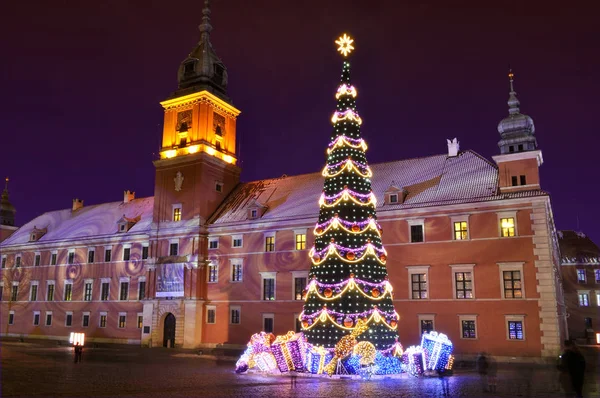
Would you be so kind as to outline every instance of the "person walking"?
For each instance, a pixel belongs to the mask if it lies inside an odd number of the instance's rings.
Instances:
[[[488,365],[487,372],[487,382],[489,391],[494,393],[496,392],[497,380],[497,369],[498,367],[497,362],[493,356],[489,355],[487,358]]]
[[[483,392],[488,392],[488,382],[487,377],[489,364],[486,356],[485,352],[481,352],[478,357],[476,361],[476,366],[478,374],[479,372],[481,387]]]
[[[74,349],[75,359],[75,363],[81,362],[83,348],[79,342],[78,341],[75,345]]]
[[[565,349],[561,355],[559,368],[562,374],[563,387],[567,395],[570,391],[569,387],[571,387],[576,397],[580,398],[583,397],[583,387],[586,364],[585,359],[576,345],[570,340],[566,340],[564,343]]]

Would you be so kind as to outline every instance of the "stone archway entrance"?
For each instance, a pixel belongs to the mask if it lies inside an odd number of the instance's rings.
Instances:
[[[168,313],[165,318],[164,322],[163,345],[164,347],[168,347],[170,348],[174,347],[175,341],[175,336],[176,318],[172,313]]]

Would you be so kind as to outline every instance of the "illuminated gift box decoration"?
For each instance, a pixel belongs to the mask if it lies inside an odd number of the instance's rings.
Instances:
[[[265,372],[270,373],[276,370],[277,366],[276,360],[273,354],[269,352],[263,352],[256,354],[254,354],[252,358],[256,365],[261,371]]]
[[[291,331],[284,335],[278,336],[270,347],[271,351],[275,358],[277,366],[282,373],[295,370],[296,371],[303,371],[305,368],[306,352],[308,347],[303,333],[296,333]]]
[[[445,334],[439,333],[434,331],[427,333],[423,333],[421,341],[421,346],[425,353],[425,370],[441,370],[445,369],[449,362],[453,349],[452,343]]]
[[[401,358],[402,366],[405,370],[407,372],[413,375],[418,375],[424,373],[425,358],[424,351],[422,347],[418,346],[410,346],[403,353]]]
[[[306,368],[310,373],[315,374],[322,374],[324,370],[325,365],[329,363],[333,359],[333,354],[329,351],[323,347],[318,346],[314,346],[307,352],[306,364]]]
[[[375,355],[375,361],[374,374],[379,375],[397,374],[402,373],[402,365],[401,358],[391,355],[386,355],[379,351]]]
[[[83,333],[70,332],[69,342],[74,345],[79,345],[83,346],[85,341],[85,334]]]

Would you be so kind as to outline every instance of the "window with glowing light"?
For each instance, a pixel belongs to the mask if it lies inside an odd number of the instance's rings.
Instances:
[[[500,219],[501,231],[501,237],[511,237],[515,236],[515,222],[513,217],[508,217],[510,218],[502,218]]]
[[[72,299],[72,282],[65,282],[64,289],[64,301],[71,301]]]
[[[119,315],[118,324],[118,328],[125,328],[126,326],[126,315],[121,313]]]
[[[178,207],[174,207],[173,210],[173,221],[177,222],[180,221],[181,221],[182,210],[180,206]]]
[[[524,340],[523,325],[523,321],[508,321],[508,335],[509,340]]]
[[[427,273],[412,273],[411,276],[412,295],[412,299],[427,299]]]
[[[305,277],[295,277],[294,280],[294,299],[297,300],[303,300],[303,292],[306,287],[307,282],[307,278]]]
[[[274,251],[275,245],[275,237],[273,236],[267,236],[265,239],[265,250],[266,252],[270,252]]]
[[[99,322],[99,326],[100,328],[104,328],[106,327],[107,319],[107,314],[105,313],[101,313],[100,315]]]
[[[475,320],[462,320],[461,323],[462,338],[467,339],[474,339],[477,337],[476,334]]]
[[[296,241],[296,250],[305,250],[306,248],[306,234],[297,234],[295,235]]]
[[[467,222],[465,221],[461,221],[459,222],[454,222],[454,239],[457,240],[464,240],[468,239],[468,231]]]
[[[578,302],[580,307],[588,307],[589,305],[589,292],[578,292]]]
[[[473,298],[472,272],[455,272],[455,283],[456,299],[469,299]]]
[[[273,278],[263,278],[263,300],[275,300],[275,279]]]
[[[143,325],[143,315],[139,313],[138,312],[137,319],[137,327],[138,329],[142,329]]]
[[[578,283],[585,284],[587,280],[586,275],[586,270],[584,269],[577,269],[577,279]]]
[[[55,284],[54,281],[47,281],[47,292],[46,301],[53,301],[54,299]]]
[[[522,298],[522,291],[521,272],[516,270],[512,271],[503,271],[504,297],[507,298]]]

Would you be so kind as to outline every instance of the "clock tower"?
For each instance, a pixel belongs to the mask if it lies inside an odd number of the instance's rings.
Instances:
[[[226,197],[238,184],[241,170],[237,165],[236,144],[236,118],[241,112],[234,107],[227,93],[227,69],[214,50],[210,41],[211,24],[209,2],[206,0],[203,8],[199,42],[178,67],[178,88],[161,104],[164,110],[164,125],[159,159],[154,161],[156,172],[152,229],[150,235],[147,278],[150,282],[147,301],[144,307],[144,324],[152,322],[149,335],[143,334],[142,342],[154,346],[171,346],[196,347],[201,343],[206,279],[206,269],[208,245],[206,222]]]

